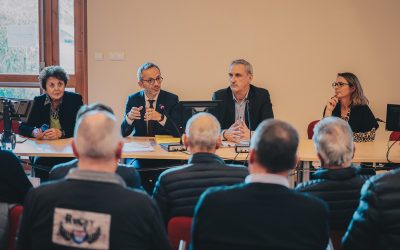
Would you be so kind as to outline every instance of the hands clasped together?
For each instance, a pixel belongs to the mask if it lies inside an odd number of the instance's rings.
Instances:
[[[244,121],[242,120],[237,120],[235,123],[230,126],[230,128],[224,131],[223,136],[226,140],[233,142],[238,143],[241,141],[249,140],[250,138],[250,134],[251,132]]]
[[[50,128],[45,131],[41,131],[43,130],[39,128],[37,128],[33,130],[32,134],[35,138],[40,140],[42,139],[49,140],[53,140],[62,138],[63,134],[61,130],[59,129],[54,128]]]

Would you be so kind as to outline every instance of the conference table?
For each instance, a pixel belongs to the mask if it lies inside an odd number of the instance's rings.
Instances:
[[[125,146],[123,151],[122,158],[153,159],[168,159],[187,160],[190,156],[190,152],[168,152],[158,145],[153,137],[129,137],[124,138]],[[73,157],[71,145],[72,139],[48,140],[25,139],[21,136],[16,139],[21,143],[17,143],[16,147],[13,151],[16,155],[23,156],[61,157]],[[388,146],[393,142],[383,141],[368,142],[356,143],[356,148],[353,162],[385,163],[388,162],[387,157]],[[306,139],[302,139],[299,144],[298,155],[301,162],[299,168],[295,169],[291,175],[297,177],[297,181],[308,181],[310,173],[310,167],[312,163],[318,161],[318,158],[311,140]],[[224,146],[217,150],[216,154],[226,160],[246,161],[248,157],[247,153],[236,154],[234,146]],[[400,163],[400,142],[396,142],[390,150],[389,160],[393,162]],[[291,178],[291,184],[294,185],[294,178]]]

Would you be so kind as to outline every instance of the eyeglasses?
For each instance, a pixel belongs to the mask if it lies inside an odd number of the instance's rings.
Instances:
[[[160,76],[158,76],[158,77],[154,79],[152,78],[146,80],[144,79],[140,80],[143,82],[146,82],[150,84],[150,85],[154,85],[155,81],[160,84],[162,82],[163,78]]]
[[[352,85],[348,83],[338,82],[333,82],[332,85],[333,88],[340,87],[338,88],[345,86],[346,85],[350,86]]]

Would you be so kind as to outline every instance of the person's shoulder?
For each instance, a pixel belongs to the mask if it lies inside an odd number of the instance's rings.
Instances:
[[[162,94],[172,96],[176,96],[177,98],[177,95],[171,92],[164,90],[161,89],[160,91],[160,95],[162,92]]]
[[[37,102],[43,102],[43,104],[45,100],[47,95],[45,92],[44,94],[37,96],[34,97],[34,101]]]
[[[17,156],[11,151],[5,150],[1,150],[0,148],[0,155],[2,163],[5,159],[15,160],[14,159],[18,160]]]
[[[262,96],[269,96],[269,91],[266,89],[261,87],[257,87],[257,86],[251,84],[250,86],[250,90],[254,92],[254,94]]]
[[[143,90],[141,90],[136,92],[135,92],[129,95],[127,99],[129,102],[129,100],[133,100],[141,98],[144,98],[144,94]]]
[[[184,175],[187,171],[190,164],[185,164],[187,165],[178,166],[168,169],[164,171],[160,174],[159,178],[162,182],[168,180],[172,178],[172,179],[179,178],[179,176]]]
[[[231,91],[229,87],[225,88],[223,88],[218,90],[213,93],[213,95],[217,97],[221,97],[226,95],[230,93],[231,93]]]
[[[205,196],[215,198],[224,197],[226,198],[231,196],[236,197],[238,197],[241,192],[246,192],[246,187],[249,185],[245,183],[239,183],[234,185],[226,186],[221,186],[211,187],[206,190],[203,194]]]
[[[398,181],[400,178],[400,169],[396,169],[379,175],[374,176],[367,180],[366,185],[378,191],[382,192],[386,191],[384,190],[390,191],[390,189],[400,188],[400,182]]]
[[[64,92],[64,97],[72,99],[82,99],[82,96],[78,93],[67,91]]]
[[[311,194],[307,193],[302,193],[292,190],[294,198],[293,197],[293,202],[298,205],[298,209],[302,208],[308,210],[306,209],[310,209],[328,211],[327,205],[324,201],[317,197]]]

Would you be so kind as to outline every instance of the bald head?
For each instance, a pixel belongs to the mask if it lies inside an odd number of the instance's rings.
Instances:
[[[111,160],[115,158],[121,138],[118,125],[117,124],[114,115],[106,111],[99,111],[95,110],[83,114],[77,121],[74,133],[74,142],[76,150],[80,158],[89,158],[98,161]]]
[[[188,120],[186,127],[185,136],[185,140],[187,145],[191,151],[204,152],[214,152],[220,143],[220,132],[221,128],[219,122],[212,114],[202,112],[195,115]]]

